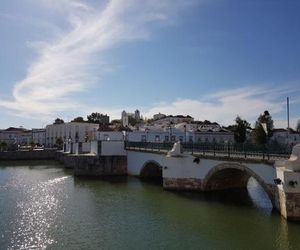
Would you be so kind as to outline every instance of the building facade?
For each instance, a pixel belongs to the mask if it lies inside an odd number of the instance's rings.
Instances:
[[[180,115],[174,116],[170,115],[165,117],[164,117],[160,119],[156,120],[153,121],[153,125],[166,126],[168,126],[172,124],[186,123],[190,123],[194,121],[194,118],[190,116],[186,116]]]
[[[46,129],[32,129],[32,141],[36,144],[41,146],[45,146],[46,144]]]
[[[32,134],[31,130],[29,130],[22,128],[17,128],[11,127],[4,130],[1,130],[0,135],[0,142],[4,142],[8,144],[9,145],[15,144],[18,145],[29,145],[32,139]]]
[[[90,141],[96,139],[96,134],[99,127],[99,125],[98,124],[88,123],[68,122],[70,123],[55,124],[49,125],[46,126],[46,143],[47,147],[52,147],[57,144],[56,143],[59,138],[64,142],[85,142]]]
[[[293,146],[299,143],[300,143],[300,133],[292,130],[288,131],[287,129],[274,129],[273,131],[273,135],[271,138],[272,141],[275,141],[281,144],[286,145]]]

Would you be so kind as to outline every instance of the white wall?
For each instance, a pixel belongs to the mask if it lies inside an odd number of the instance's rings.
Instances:
[[[287,171],[286,169],[282,168],[277,168],[276,171],[276,177],[281,179],[282,183],[281,185],[278,185],[278,188],[287,193],[300,193],[300,173],[298,172]],[[289,185],[290,180],[291,181],[296,181],[298,184],[293,187]]]
[[[127,170],[128,168],[128,174],[131,175],[135,176],[139,176],[142,169],[145,163],[149,160],[157,162],[157,163],[163,167],[163,159],[166,157],[163,155],[148,153],[139,152],[131,151],[127,151],[127,157],[128,165]]]
[[[46,143],[46,129],[32,129],[32,140],[36,143],[41,145],[45,145]]]
[[[78,136],[78,142],[85,142],[87,138],[89,142],[91,140],[96,136],[96,135],[99,125],[97,124],[88,123],[84,123],[70,122],[71,123],[57,124],[47,125],[46,130],[46,142],[47,146],[53,146],[55,143],[57,138],[61,137],[63,140],[67,140],[71,137],[72,142],[76,142],[76,133]]]
[[[127,154],[124,148],[124,142],[122,141],[102,141],[101,144],[101,155],[106,156],[127,155],[125,154]]]
[[[177,129],[172,129],[172,131],[151,131],[151,130],[147,132],[145,131],[138,131],[128,132],[127,135],[127,139],[128,141],[139,142],[143,141],[150,142],[168,142],[172,139],[173,142],[182,140],[180,141],[184,142],[185,140],[188,142],[191,135],[193,141],[193,133],[187,132],[185,135],[185,132],[180,131]]]
[[[109,131],[108,132],[104,131],[99,131],[97,134],[97,139],[103,141],[109,140],[112,141],[123,141],[124,139],[124,137],[123,132]]]
[[[90,153],[93,154],[97,155],[98,153],[98,141],[91,141],[91,146]]]

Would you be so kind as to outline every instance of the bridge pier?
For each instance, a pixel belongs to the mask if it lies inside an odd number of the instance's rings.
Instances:
[[[277,209],[285,219],[293,221],[300,221],[300,172],[295,172],[288,170],[285,168],[277,168],[277,179],[280,180],[277,187],[275,194],[275,204]]]

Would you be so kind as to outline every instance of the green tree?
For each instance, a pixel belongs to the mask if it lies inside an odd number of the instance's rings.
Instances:
[[[263,112],[265,113],[259,116],[255,124],[254,133],[254,141],[258,144],[262,145],[267,143],[272,136],[273,134],[274,123],[271,116],[267,110]]]
[[[116,120],[112,120],[111,123],[117,125],[117,124],[121,124],[121,120],[119,119],[114,119]]]
[[[87,116],[87,118],[88,122],[92,123],[101,124],[108,124],[109,122],[109,117],[106,115],[101,114],[97,112],[94,113],[94,112]]]
[[[62,149],[63,141],[64,140],[60,137],[58,137],[55,142],[55,144],[59,147],[57,148]]]
[[[74,118],[71,122],[83,122],[81,123],[85,122],[84,118],[79,116],[79,117]]]
[[[59,118],[56,118],[53,124],[63,124],[64,122],[64,120]]]
[[[138,122],[134,117],[130,116],[128,118],[128,122],[131,126],[135,126]]]
[[[6,142],[4,142],[4,141],[0,143],[0,145],[1,151],[5,150],[7,147],[8,146]]]
[[[30,144],[31,148],[35,148],[33,147],[37,144],[33,141],[31,141]]]
[[[237,143],[244,143],[246,140],[247,130],[251,129],[251,127],[249,123],[245,120],[241,119],[240,115],[239,117],[238,115],[235,120],[236,124],[233,127],[234,134],[234,138]]]

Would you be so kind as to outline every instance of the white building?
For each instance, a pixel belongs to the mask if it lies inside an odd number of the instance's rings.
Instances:
[[[159,114],[154,114],[153,117],[154,120],[158,120],[166,117],[166,115],[165,114],[157,113]]]
[[[281,144],[286,145],[290,145],[292,146],[297,144],[300,143],[300,133],[292,130],[290,130],[289,134],[287,129],[274,129],[273,131],[273,135],[271,139],[271,140],[276,141]]]
[[[123,127],[128,127],[129,123],[129,116],[124,109],[123,112],[121,114],[121,119]]]
[[[174,116],[171,115],[164,117],[160,119],[153,121],[153,125],[157,125],[167,127],[165,126],[170,126],[171,124],[186,123],[190,123],[194,121],[194,120],[195,119],[188,115],[189,116],[178,115]]]
[[[205,121],[203,122],[198,122],[197,124],[198,126],[198,130],[203,131],[210,131],[208,130],[215,131],[219,131],[221,130],[221,126],[218,123],[214,122]]]
[[[46,145],[46,129],[42,129],[44,128],[40,129],[32,129],[32,140],[35,144],[42,145]]]
[[[195,132],[194,135],[194,142],[197,143],[221,143],[219,144],[228,143],[233,143],[234,141],[234,134],[235,133],[224,130],[219,130],[221,131],[203,131]]]
[[[128,132],[127,133],[126,139],[129,141],[142,142],[174,142],[178,141],[185,142],[190,142],[194,141],[194,133],[189,131],[185,131],[178,129],[174,128],[164,129],[157,129],[153,130],[146,128],[147,129],[143,130]]]
[[[138,122],[141,118],[140,111],[138,110],[136,110],[134,114],[134,117]]]
[[[139,121],[141,119],[141,115],[139,110],[135,110],[135,112],[133,113],[127,113],[124,109],[121,114],[121,118],[122,124],[124,127],[128,127],[130,125],[129,122],[129,118],[132,118],[136,120],[137,121]]]
[[[18,128],[10,127],[10,128],[3,130],[0,133],[0,142],[5,142],[8,144],[27,145],[29,145],[30,142],[32,137],[31,131],[23,128]]]
[[[125,137],[125,133],[124,132],[114,131],[98,131],[97,134],[97,140],[102,141],[123,141]]]
[[[85,142],[96,139],[96,134],[99,127],[99,125],[98,124],[88,123],[68,122],[70,123],[55,124],[49,125],[46,126],[46,145],[49,147],[53,147],[56,143],[56,139],[60,138],[65,142]]]

